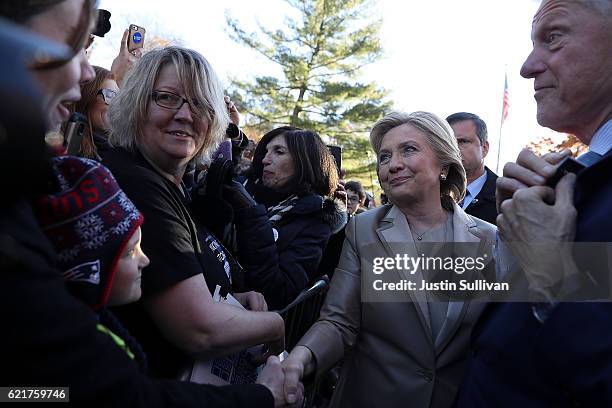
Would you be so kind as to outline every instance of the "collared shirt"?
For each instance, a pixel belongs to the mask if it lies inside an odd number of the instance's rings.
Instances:
[[[462,208],[464,211],[478,194],[479,194],[487,180],[487,174],[486,169],[483,174],[479,177],[467,185],[466,190],[466,195],[463,201]]]
[[[603,156],[612,148],[612,119],[606,122],[603,126],[599,128],[593,136],[589,145],[589,150],[599,154]]]

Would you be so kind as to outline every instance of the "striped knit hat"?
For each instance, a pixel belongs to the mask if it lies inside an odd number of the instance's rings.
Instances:
[[[96,161],[68,156],[53,157],[53,167],[60,187],[58,192],[40,197],[36,202],[35,209],[40,225],[58,253],[58,261],[69,290],[74,295],[96,310],[106,305],[116,270],[117,263],[130,239],[143,221],[143,217],[121,189],[108,169]]]

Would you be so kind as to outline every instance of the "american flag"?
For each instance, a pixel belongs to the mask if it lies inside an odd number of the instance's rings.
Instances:
[[[505,75],[505,80],[503,98],[502,116],[502,120],[501,123],[503,124],[507,118],[510,104],[509,103],[509,93],[508,89],[507,72]]]

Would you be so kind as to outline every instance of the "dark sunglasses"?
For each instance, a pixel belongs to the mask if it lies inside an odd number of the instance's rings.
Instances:
[[[104,88],[99,90],[98,90],[96,95],[102,95],[104,102],[108,105],[109,105],[112,99],[117,95],[117,91],[110,89]]]

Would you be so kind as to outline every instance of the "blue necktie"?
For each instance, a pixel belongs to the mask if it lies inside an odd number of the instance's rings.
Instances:
[[[597,153],[592,151],[588,151],[577,158],[578,163],[579,162],[587,167],[589,167],[593,165],[602,159],[603,156]]]

